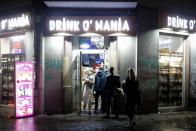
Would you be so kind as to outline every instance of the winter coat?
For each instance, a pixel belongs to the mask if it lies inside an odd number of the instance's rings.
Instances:
[[[134,81],[128,80],[127,79],[123,85],[123,89],[127,97],[127,98],[129,101],[137,104],[140,103],[140,98],[139,100],[140,96],[140,92],[138,88],[138,81],[136,80]]]
[[[133,81],[135,80],[132,81],[128,79],[124,82],[126,83],[123,83],[123,89],[127,97],[126,99],[125,108],[128,115],[132,115],[135,114],[135,107],[137,103],[138,105],[141,101],[140,96],[140,90],[138,88],[138,82],[137,80]]]
[[[96,74],[95,79],[94,91],[104,91],[105,85],[106,73],[104,71],[100,71]]]
[[[114,93],[116,88],[120,88],[120,76],[112,74],[111,74],[107,76],[106,79],[106,84],[105,88],[107,89],[105,89],[108,94],[114,96],[112,95],[116,95]]]

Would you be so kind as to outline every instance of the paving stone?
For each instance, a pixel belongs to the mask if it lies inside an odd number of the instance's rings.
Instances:
[[[119,119],[114,119],[113,116],[109,119],[104,119],[102,118],[104,115],[100,113],[96,114],[89,115],[87,114],[82,114],[78,115],[77,113],[72,113],[74,114],[69,114],[47,115],[41,115],[28,118],[18,119],[10,118],[3,116],[0,115],[0,131],[128,131],[131,129],[127,128],[128,121],[127,116],[123,115],[121,115]],[[175,112],[155,114],[140,115],[136,115],[135,120],[136,124],[134,129],[132,130],[135,131],[195,131],[196,129],[196,112],[191,111],[193,112]]]

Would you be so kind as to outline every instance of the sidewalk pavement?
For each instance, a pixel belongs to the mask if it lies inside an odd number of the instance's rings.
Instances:
[[[75,113],[65,114],[43,115],[39,115],[32,117],[19,119],[9,118],[4,115],[3,118],[0,113],[0,131],[56,131],[129,131],[131,128],[127,128],[128,120],[127,115],[119,115],[119,119],[115,119],[113,114],[110,119],[103,119],[104,114],[98,113],[93,113],[90,115],[87,113],[83,113],[79,114]],[[136,131],[196,131],[196,112],[192,111],[183,111],[179,112],[160,113],[137,115],[135,116],[135,120],[136,124],[133,130]]]
[[[153,114],[137,115],[135,117],[136,126],[135,126],[134,130],[143,131],[150,130],[159,131],[195,131],[196,129],[196,112],[186,111],[182,111],[184,112],[174,112]],[[37,119],[58,120],[66,123],[73,123],[72,126],[66,126],[62,129],[73,130],[109,130],[113,131],[114,130],[118,131],[125,130],[131,130],[127,128],[128,120],[127,116],[125,115],[121,115],[120,114],[119,119],[114,119],[114,117],[112,114],[110,119],[105,119],[101,118],[105,115],[101,114],[90,114],[92,115],[86,114],[82,114],[78,115],[77,113],[72,113],[74,114],[68,114],[48,115],[42,115],[36,116]]]

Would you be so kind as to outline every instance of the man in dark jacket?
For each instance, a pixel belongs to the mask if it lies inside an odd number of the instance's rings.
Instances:
[[[103,96],[103,92],[105,87],[105,83],[106,73],[104,72],[104,68],[102,67],[100,67],[98,72],[95,77],[95,83],[94,87],[95,97],[95,110],[99,109],[98,108],[98,100],[100,95],[101,97],[101,108],[102,112],[104,112],[105,106],[105,101]]]
[[[116,104],[117,100],[117,95],[116,97],[117,88],[120,88],[120,76],[114,74],[114,69],[112,66],[109,71],[110,71],[110,76],[109,74],[106,78],[106,85],[105,89],[107,96],[107,112],[106,116],[103,117],[105,118],[109,118],[111,105],[111,98],[114,97],[114,103],[112,104],[116,105],[117,103]],[[118,118],[118,109],[115,109],[115,117]]]

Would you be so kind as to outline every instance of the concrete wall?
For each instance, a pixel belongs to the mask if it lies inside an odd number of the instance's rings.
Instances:
[[[138,70],[139,88],[141,89],[142,93],[142,99],[141,112],[146,113],[157,112],[158,107],[157,94],[157,80],[158,60],[158,40],[159,32],[156,30],[153,30],[144,32],[138,34]]]
[[[26,32],[26,36],[25,51],[26,61],[31,62],[35,61],[34,60],[34,32],[32,31],[30,32]]]
[[[196,102],[196,51],[195,53],[196,47],[196,35],[191,35],[190,38],[190,91],[189,102],[189,106],[196,106],[195,100]]]
[[[53,37],[45,37],[45,44],[44,42],[45,50],[45,84],[44,88],[45,96],[45,112],[49,113],[47,114],[57,113],[61,113],[62,111],[62,85],[63,87],[62,78],[62,60],[64,40],[64,37],[60,36],[55,36]]]
[[[1,44],[1,39],[0,42],[0,104],[2,101],[2,69],[1,56],[2,58],[1,53],[1,47],[2,49]]]
[[[137,71],[139,83],[139,87],[141,90],[142,101],[142,105],[139,108],[139,112],[142,113],[147,113],[158,112],[157,88],[157,81],[158,61],[158,47],[159,31],[155,30],[157,23],[158,18],[157,17],[156,10],[152,10],[138,7],[137,17],[137,21],[139,22],[137,27],[138,31],[137,38],[138,43],[137,52]]]
[[[129,36],[130,37],[126,36],[127,37],[123,36],[119,36],[118,38],[117,36],[118,49],[119,65],[120,72],[120,76],[121,80],[125,80],[126,76],[127,70],[129,67],[133,67],[136,71],[135,67],[136,69],[136,57],[137,59],[136,52],[137,47],[136,42],[136,37],[132,36],[133,37]]]

